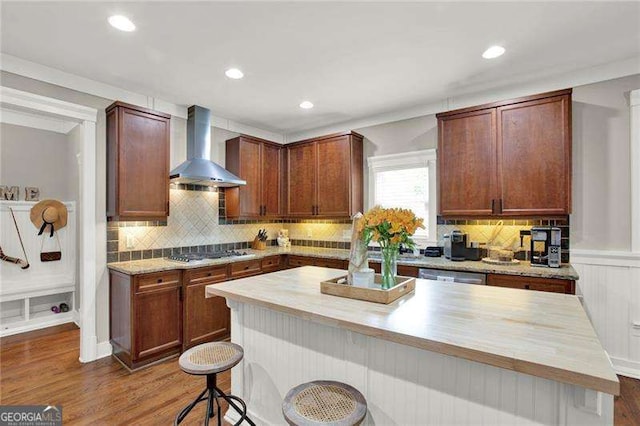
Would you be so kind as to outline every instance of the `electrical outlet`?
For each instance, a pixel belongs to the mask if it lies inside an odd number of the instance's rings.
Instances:
[[[135,246],[135,239],[133,235],[127,235],[125,244],[127,249],[133,249]]]
[[[312,237],[313,235],[312,230],[311,228],[307,228],[307,237]]]

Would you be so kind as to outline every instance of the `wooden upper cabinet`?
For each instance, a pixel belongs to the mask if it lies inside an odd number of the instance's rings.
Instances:
[[[226,141],[226,169],[248,182],[243,186],[229,188],[225,190],[226,213],[228,218],[253,218],[276,217],[280,216],[282,212],[281,203],[282,194],[281,190],[282,168],[282,147],[278,144],[247,136],[241,136]]]
[[[286,187],[287,201],[287,217],[343,217],[348,218],[363,208],[363,137],[353,131],[309,140],[287,146],[287,183]]]
[[[287,216],[294,217],[302,217],[313,216],[315,213],[317,181],[317,148],[315,143],[306,143],[293,146],[287,146]]]
[[[500,184],[498,198],[502,200],[501,213],[507,215],[564,215],[570,213],[571,199],[571,150],[570,95],[561,95],[497,108],[498,145],[498,177]]]
[[[159,112],[119,102],[116,102],[106,109],[107,123],[107,217],[112,220],[165,220],[169,213],[169,164],[170,116]]]
[[[282,215],[282,190],[283,172],[282,161],[283,151],[282,147],[269,144],[262,144],[262,159],[261,163],[263,168],[262,173],[262,194],[263,216],[270,217],[277,217]]]
[[[496,111],[491,109],[444,117],[439,120],[438,158],[439,188],[438,194],[440,211],[442,215],[491,215],[495,191],[495,185],[496,149],[495,145],[496,135]]]
[[[571,89],[567,89],[438,114],[439,138],[438,145],[439,211],[442,216],[535,216],[566,215],[571,212]]]

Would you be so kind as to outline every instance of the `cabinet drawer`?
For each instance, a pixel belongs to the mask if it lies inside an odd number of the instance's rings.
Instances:
[[[340,269],[346,269],[347,265],[345,265],[345,261],[343,260],[338,259],[322,258],[316,258],[314,263],[314,267],[315,266]]]
[[[141,275],[135,278],[135,292],[138,293],[148,292],[178,286],[181,284],[181,271],[170,271],[168,272],[161,272]]]
[[[488,274],[487,279],[487,283],[488,285],[512,288],[570,294],[575,294],[574,280],[551,279],[534,277],[528,277],[493,274]]]
[[[272,271],[280,269],[282,264],[282,260],[281,256],[270,256],[272,257],[267,257],[262,259],[261,262],[261,268],[263,272]]]
[[[201,268],[190,270],[186,272],[188,279],[187,285],[201,284],[206,282],[207,283],[214,283],[224,281],[227,279],[227,265],[220,265],[213,267]]]
[[[401,265],[397,265],[397,274],[401,276],[411,277],[415,277],[417,278],[419,274],[418,268],[414,266]]]
[[[289,256],[288,263],[288,265],[293,267],[302,266],[313,266],[314,264],[314,259],[312,258],[297,256]]]
[[[232,278],[236,278],[258,274],[261,272],[261,262],[259,258],[254,260],[232,263],[230,265],[230,274]]]

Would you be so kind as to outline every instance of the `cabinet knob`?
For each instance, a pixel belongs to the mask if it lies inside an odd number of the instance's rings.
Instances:
[[[160,277],[158,280],[157,278],[157,283],[162,283],[163,281],[162,277],[161,279]]]
[[[212,273],[210,272],[206,275],[210,277],[211,275],[212,277]]]
[[[525,287],[525,289],[530,289],[530,285],[528,284],[526,284]]]

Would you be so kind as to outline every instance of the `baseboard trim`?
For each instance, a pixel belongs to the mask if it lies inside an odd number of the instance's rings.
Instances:
[[[107,342],[101,342],[97,344],[96,351],[96,360],[102,358],[107,357],[111,355],[113,351],[112,344],[111,346],[110,342],[106,341]]]
[[[630,377],[636,379],[640,379],[640,362],[624,359],[611,357],[611,361],[615,370],[617,374],[627,377]]]
[[[231,424],[237,424],[240,419],[240,414],[236,412],[233,408],[229,408],[226,412],[224,416],[225,421]],[[271,424],[268,422],[264,419],[256,415],[248,408],[247,411],[247,416],[256,424],[260,425],[265,424],[263,425]]]

